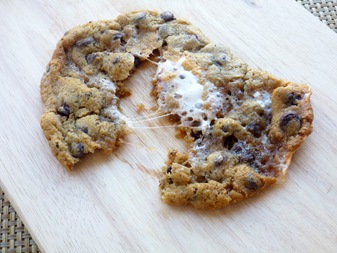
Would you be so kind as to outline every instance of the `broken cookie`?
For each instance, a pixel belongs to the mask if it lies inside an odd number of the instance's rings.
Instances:
[[[129,77],[142,61],[147,60],[154,51],[159,52],[160,58],[153,83],[159,114],[171,115],[172,122],[189,147],[186,152],[170,150],[168,160],[162,170],[163,175],[160,181],[160,191],[162,200],[168,204],[191,205],[197,208],[220,208],[237,202],[254,195],[284,177],[291,160],[291,156],[312,131],[313,112],[310,102],[311,89],[307,85],[294,83],[279,79],[265,72],[250,67],[225,47],[213,44],[200,30],[186,21],[177,18],[170,12],[139,11],[120,15],[116,20],[91,22],[68,31],[58,43],[41,82],[41,95],[45,108],[41,121],[43,131],[55,156],[63,166],[71,170],[82,157],[98,149],[111,152],[120,144],[120,139],[129,133],[128,116],[123,114],[119,107],[119,101],[127,93],[123,88],[123,81]]]

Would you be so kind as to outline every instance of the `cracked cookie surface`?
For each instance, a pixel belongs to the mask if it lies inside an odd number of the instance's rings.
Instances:
[[[58,43],[41,82],[41,95],[45,108],[41,121],[43,131],[55,156],[64,167],[71,169],[85,155],[99,149],[110,152],[118,146],[121,138],[129,133],[127,115],[123,115],[119,107],[119,100],[130,93],[123,86],[123,81],[129,77],[141,61],[148,59],[156,50],[160,56],[156,74],[153,81],[154,89],[153,93],[157,98],[158,111],[163,114],[170,114],[178,132],[187,142],[188,148],[186,152],[169,151],[169,157],[160,180],[160,191],[163,201],[170,204],[189,205],[199,208],[220,208],[254,195],[284,177],[292,155],[312,130],[313,113],[310,103],[311,90],[307,85],[297,84],[276,78],[265,72],[252,68],[236,57],[227,49],[220,45],[212,44],[200,30],[186,21],[177,19],[169,12],[139,11],[120,15],[115,21],[97,21],[76,27],[67,32]]]

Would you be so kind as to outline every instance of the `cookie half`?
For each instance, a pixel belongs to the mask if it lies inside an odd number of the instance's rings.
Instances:
[[[312,130],[313,113],[310,103],[311,90],[307,85],[297,84],[276,78],[269,74],[247,66],[226,49],[217,45],[209,44],[197,52],[183,52],[178,61],[168,60],[159,64],[156,76],[156,87],[159,107],[163,113],[175,115],[175,123],[179,131],[184,137],[189,147],[188,151],[183,153],[171,150],[169,154],[169,160],[163,170],[163,176],[160,181],[161,197],[167,203],[183,205],[190,204],[198,208],[220,208],[252,196],[284,177],[289,166],[292,155]]]

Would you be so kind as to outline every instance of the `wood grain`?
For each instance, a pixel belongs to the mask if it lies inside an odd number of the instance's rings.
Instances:
[[[0,28],[0,76],[1,80],[0,119],[0,179],[1,185],[42,250],[48,252],[248,252],[337,252],[336,198],[337,194],[337,160],[336,156],[337,124],[336,107],[337,35],[292,0],[274,1],[270,0],[172,1],[90,1],[16,1],[0,2],[0,14],[2,21]],[[167,206],[160,201],[158,189],[159,170],[166,158],[166,149],[177,146],[183,150],[184,145],[173,137],[174,129],[166,128],[152,130],[136,129],[126,140],[132,144],[123,145],[112,157],[98,153],[87,157],[73,173],[63,169],[53,156],[39,126],[39,122],[43,109],[39,93],[39,82],[57,41],[69,28],[92,20],[113,19],[120,13],[138,9],[172,10],[178,17],[186,17],[215,42],[225,44],[250,64],[292,81],[308,83],[313,87],[312,103],[315,111],[314,132],[296,154],[290,168],[287,181],[248,201],[218,211],[197,211],[190,208]],[[155,70],[149,65],[146,70],[140,71],[128,82],[135,96],[124,101],[122,105],[125,111],[137,117],[136,104],[142,102],[149,108],[154,102],[149,96],[151,73]],[[166,121],[156,121],[142,126],[165,125]]]

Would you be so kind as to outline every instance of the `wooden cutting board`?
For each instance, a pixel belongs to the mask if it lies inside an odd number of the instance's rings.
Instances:
[[[179,1],[152,1],[110,0],[98,2],[86,0],[76,1],[12,1],[0,2],[0,15],[2,23],[0,27],[0,78],[1,82],[0,117],[0,175],[1,185],[41,249],[46,252],[313,252],[337,252],[337,129],[337,36],[324,25],[293,0]],[[199,27],[215,42],[225,44],[250,64],[292,81],[308,83],[313,87],[312,102],[315,114],[314,131],[301,148],[296,153],[285,182],[252,199],[221,210],[211,211],[200,211],[187,207],[174,207],[163,204],[160,200],[158,188],[158,179],[168,148],[177,146],[183,150],[184,145],[173,137],[173,128],[138,129],[125,140],[131,143],[120,147],[114,155],[108,156],[98,153],[87,157],[72,173],[63,169],[53,156],[39,126],[39,122],[43,109],[39,93],[39,82],[58,39],[69,29],[76,25],[99,19],[113,19],[120,13],[138,9],[171,10],[178,17],[186,18]],[[122,102],[124,111],[138,118],[151,112],[136,113],[136,104],[142,102],[149,108],[155,103],[148,95],[151,88],[150,82],[154,67],[149,64],[131,78],[128,83],[134,95]],[[142,127],[165,125],[165,120],[141,123]]]

